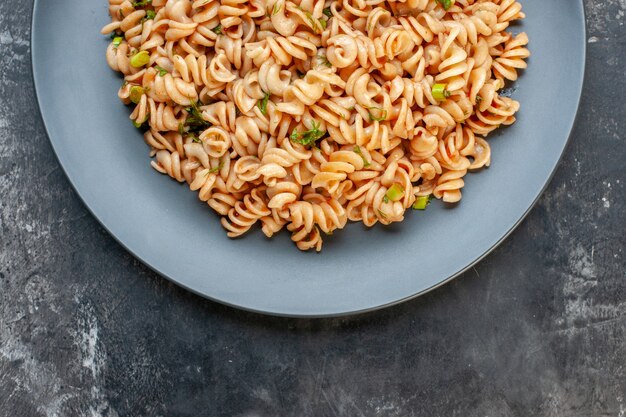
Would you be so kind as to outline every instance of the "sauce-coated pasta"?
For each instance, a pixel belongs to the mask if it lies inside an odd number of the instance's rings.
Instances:
[[[322,250],[322,237],[344,227],[348,220],[363,222],[366,226],[402,221],[407,208],[424,209],[432,196],[451,204],[460,201],[466,173],[490,165],[490,146],[484,138],[496,128],[513,123],[520,103],[500,94],[507,80],[515,81],[528,56],[526,33],[514,35],[506,31],[511,23],[525,17],[517,0],[189,0],[108,0],[112,22],[101,31],[113,37],[105,55],[109,66],[125,76],[118,95],[125,104],[135,105],[130,117],[136,127],[144,129],[154,169],[190,186],[219,215],[229,237],[241,236],[257,223],[268,238],[284,228],[300,250]]]

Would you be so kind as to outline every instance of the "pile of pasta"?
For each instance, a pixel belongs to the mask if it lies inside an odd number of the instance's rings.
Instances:
[[[516,80],[528,56],[526,33],[514,35],[506,30],[512,22],[524,17],[520,3],[512,0],[142,0],[108,0],[112,22],[101,30],[113,38],[106,54],[108,64],[125,77],[118,95],[124,103],[135,105],[131,118],[136,127],[145,129],[144,140],[151,147],[152,167],[189,187],[219,215],[229,237],[241,236],[257,223],[268,238],[285,227],[300,250],[322,249],[322,236],[344,227],[349,219],[370,226],[402,221],[407,208],[425,209],[431,196],[449,203],[459,202],[466,173],[490,165],[490,148],[484,137],[496,128],[513,123],[520,103],[500,94],[506,82]]]

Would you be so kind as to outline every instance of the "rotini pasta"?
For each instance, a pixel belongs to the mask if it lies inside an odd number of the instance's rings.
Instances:
[[[135,106],[129,118],[143,131],[154,169],[198,192],[199,199],[218,213],[229,238],[241,237],[257,223],[268,238],[285,228],[299,249],[321,251],[324,236],[344,227],[349,219],[369,226],[402,221],[407,208],[424,209],[432,196],[447,203],[458,203],[467,172],[491,165],[491,151],[485,137],[500,126],[513,124],[520,103],[501,94],[506,82],[516,81],[529,56],[527,35],[506,32],[511,23],[525,17],[518,0],[242,0],[107,0],[112,21],[101,30],[113,38],[105,53],[108,65],[125,77],[118,94],[124,104]]]

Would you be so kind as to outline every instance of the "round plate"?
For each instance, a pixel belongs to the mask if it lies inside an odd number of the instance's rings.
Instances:
[[[34,5],[32,35],[32,64],[39,105],[52,145],[69,179],[91,212],[120,243],[151,268],[183,287],[214,300],[253,311],[285,316],[328,316],[362,312],[386,306],[420,295],[455,277],[483,257],[511,232],[533,205],[551,177],[565,147],[574,121],[583,83],[585,54],[585,33],[582,0],[522,1],[527,18],[510,29],[515,32],[526,31],[530,38],[529,67],[513,87],[512,96],[522,103],[517,123],[490,136],[492,167],[467,176],[462,202],[452,208],[434,201],[425,212],[408,211],[404,222],[385,227],[379,225],[369,230],[356,223],[326,239],[321,254],[299,252],[285,232],[267,240],[258,229],[237,240],[228,240],[214,212],[186,187],[154,171],[149,165],[148,148],[128,118],[130,109],[121,104],[116,95],[122,79],[106,65],[105,51],[110,39],[98,33],[109,20],[106,0],[36,0]]]

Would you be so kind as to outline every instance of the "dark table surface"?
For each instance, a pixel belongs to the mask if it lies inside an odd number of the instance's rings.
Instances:
[[[271,318],[235,310],[200,298],[164,280],[134,259],[101,228],[72,190],[51,150],[38,112],[31,78],[29,29],[32,0],[0,1],[0,416],[289,416],[306,417],[329,416],[521,416],[626,416],[626,257],[625,248],[626,72],[625,0],[585,0],[588,30],[587,77],[578,121],[561,165],[543,197],[521,226],[492,254],[460,278],[420,298],[386,310],[352,318],[305,320]]]

